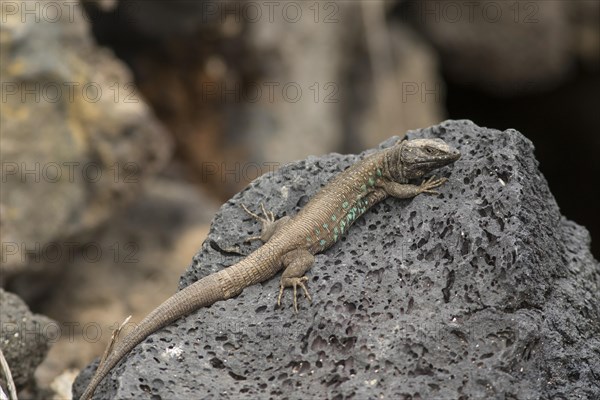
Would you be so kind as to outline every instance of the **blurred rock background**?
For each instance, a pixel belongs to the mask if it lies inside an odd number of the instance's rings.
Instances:
[[[178,278],[200,246],[216,208],[255,177],[288,161],[330,152],[356,152],[409,129],[429,126],[447,118],[469,118],[481,125],[499,129],[516,128],[533,140],[540,165],[564,214],[591,230],[596,258],[600,253],[600,216],[597,210],[600,138],[600,34],[598,1],[403,1],[335,2],[133,1],[7,1],[1,1],[0,60],[2,95],[0,118],[2,177],[0,208],[2,286],[23,298],[31,309],[55,320],[62,332],[33,378],[17,382],[22,398],[68,397],[73,373],[101,353],[110,336],[110,329],[131,313],[136,321],[176,289]],[[2,309],[13,305],[2,295]],[[32,351],[36,365],[44,356]],[[2,330],[9,326],[3,313]]]

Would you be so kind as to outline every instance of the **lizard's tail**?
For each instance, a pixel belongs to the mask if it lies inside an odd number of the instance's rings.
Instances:
[[[219,283],[214,275],[209,275],[173,295],[144,318],[130,333],[115,344],[115,348],[99,366],[80,399],[81,400],[90,400],[97,386],[117,363],[130,351],[150,334],[176,320],[182,316],[202,307],[207,307],[218,301],[225,299]]]

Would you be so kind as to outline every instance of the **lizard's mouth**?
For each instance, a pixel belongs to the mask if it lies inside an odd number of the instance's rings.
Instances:
[[[446,159],[442,159],[438,160],[433,160],[421,161],[414,164],[420,168],[424,167],[434,169],[448,164],[452,162],[454,160]]]
[[[455,151],[442,157],[435,159],[425,160],[414,163],[420,166],[430,166],[434,168],[444,166],[454,162],[458,160],[461,155],[459,151]]]

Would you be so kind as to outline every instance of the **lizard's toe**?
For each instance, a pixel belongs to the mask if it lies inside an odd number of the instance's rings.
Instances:
[[[306,298],[310,301],[308,302],[312,302],[312,297],[311,297],[305,284],[303,283],[308,281],[308,277],[304,276],[298,280],[297,285],[298,285],[303,289],[305,298]]]
[[[447,181],[447,178],[439,178],[437,179],[433,176],[432,176],[421,184],[420,187],[420,193],[438,194],[438,192],[432,189],[439,187]]]
[[[293,287],[293,300],[294,308],[295,312],[298,312],[297,297],[297,287],[300,286],[304,293],[305,298],[312,302],[312,297],[311,297],[305,284],[308,280],[307,276],[299,277],[287,278],[281,280],[279,293],[277,303],[280,308],[281,304],[281,299],[283,295],[284,289],[287,287]]]

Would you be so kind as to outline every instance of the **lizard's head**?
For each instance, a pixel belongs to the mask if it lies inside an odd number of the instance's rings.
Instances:
[[[396,145],[397,150],[393,152],[392,161],[392,168],[393,174],[397,178],[408,180],[420,178],[433,170],[452,163],[460,158],[460,152],[456,149],[450,146],[440,139],[415,139],[403,141]]]

